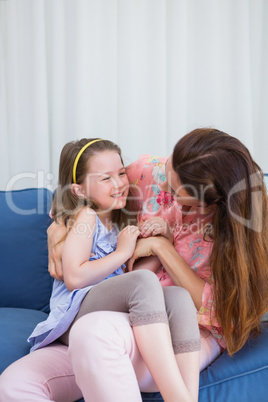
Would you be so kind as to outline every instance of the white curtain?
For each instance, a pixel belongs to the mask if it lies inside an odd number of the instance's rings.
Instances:
[[[213,126],[239,138],[249,149],[264,171],[268,172],[268,0],[0,0],[0,170],[0,189],[42,186],[51,187],[57,182],[58,159],[62,146],[68,141],[84,137],[100,137],[113,140],[121,146],[126,163],[133,161],[141,154],[168,155],[177,140],[192,129],[202,126]]]

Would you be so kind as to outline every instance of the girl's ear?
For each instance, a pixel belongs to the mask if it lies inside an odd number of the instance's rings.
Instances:
[[[72,183],[71,186],[71,192],[75,195],[80,198],[85,198],[84,190],[82,188],[79,184],[76,184]]]

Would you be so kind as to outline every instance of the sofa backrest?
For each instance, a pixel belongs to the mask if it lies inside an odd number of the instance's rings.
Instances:
[[[0,307],[12,307],[36,309],[45,312],[49,312],[49,302],[53,281],[48,272],[47,239],[46,231],[51,222],[48,214],[52,203],[52,194],[48,189],[29,189],[13,191],[0,191]],[[268,176],[266,173],[265,178],[266,185],[268,190]]]
[[[51,221],[48,214],[51,207],[52,199],[52,193],[46,189],[29,189],[13,191],[0,191],[0,307],[13,307],[35,309],[46,312],[49,312],[49,301],[52,288],[52,279],[48,272],[47,236],[46,231]]]

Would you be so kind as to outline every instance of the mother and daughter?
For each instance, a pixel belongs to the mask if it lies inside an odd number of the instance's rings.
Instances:
[[[268,244],[267,197],[262,172],[241,141],[218,130],[205,128],[195,130],[180,139],[168,159],[144,156],[126,169],[123,165],[120,148],[112,142],[100,139],[83,140],[66,144],[61,153],[58,187],[51,212],[55,221],[49,230],[49,242],[63,247],[61,264],[50,259],[50,272],[55,278],[51,300],[51,312],[47,320],[37,325],[30,337],[33,352],[9,366],[0,377],[0,401],[74,401],[82,397],[88,402],[141,401],[140,392],[160,391],[165,401],[198,401],[199,371],[206,367],[226,348],[231,355],[241,348],[251,334],[256,335],[260,332],[261,317],[268,309],[268,271],[267,266]],[[138,212],[138,225],[133,225],[133,208]]]

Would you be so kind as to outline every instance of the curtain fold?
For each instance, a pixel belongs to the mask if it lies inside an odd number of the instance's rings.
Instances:
[[[133,161],[142,153],[165,155],[170,153],[176,141],[192,129],[203,126],[213,126],[239,138],[249,149],[260,166],[268,173],[268,2],[263,0],[47,0],[0,0],[0,166],[1,170],[0,189],[42,186],[54,186],[57,181],[59,153],[66,142],[84,137],[101,137],[113,140],[121,146],[126,164]]]

